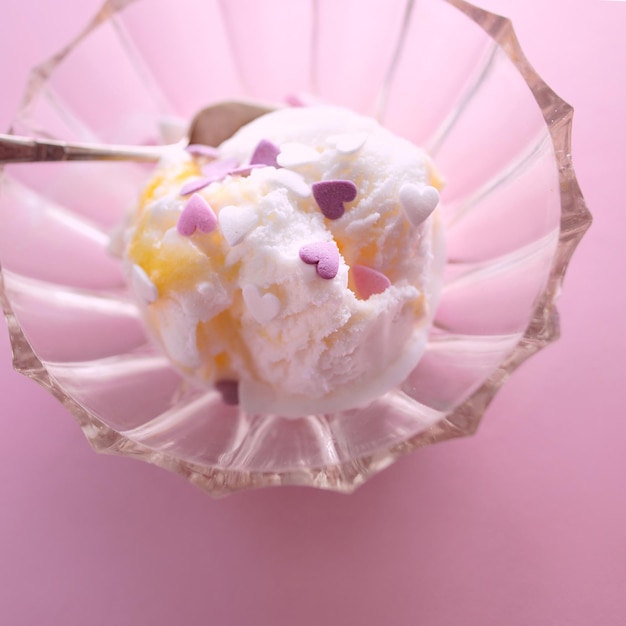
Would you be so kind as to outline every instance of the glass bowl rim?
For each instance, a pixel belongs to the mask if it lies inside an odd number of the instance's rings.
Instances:
[[[406,454],[426,445],[475,433],[484,412],[510,374],[531,356],[560,337],[559,313],[555,305],[571,257],[591,223],[592,218],[584,200],[572,163],[571,146],[573,108],[552,90],[529,63],[516,36],[511,20],[476,6],[464,0],[441,0],[456,8],[481,28],[505,53],[527,84],[542,114],[554,148],[560,188],[561,216],[559,238],[546,287],[537,301],[529,324],[517,345],[506,360],[460,405],[444,419],[422,432],[374,454],[368,454],[333,465],[277,472],[249,471],[212,467],[171,457],[125,437],[91,414],[65,392],[60,384],[51,376],[35,353],[21,329],[4,288],[4,278],[0,266],[0,300],[8,326],[14,370],[32,379],[57,398],[74,417],[94,451],[138,458],[181,475],[214,497],[241,490],[266,486],[293,485],[309,486],[349,493]],[[69,53],[98,26],[129,5],[140,0],[105,0],[100,9],[83,30],[56,54],[31,70],[20,108],[25,111],[35,99],[41,86]]]

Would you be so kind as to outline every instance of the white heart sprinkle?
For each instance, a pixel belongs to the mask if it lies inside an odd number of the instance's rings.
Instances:
[[[409,220],[414,226],[418,226],[425,221],[438,205],[440,197],[437,188],[430,186],[420,186],[411,183],[407,183],[402,186],[399,191],[399,200]]]
[[[291,170],[282,168],[274,170],[268,177],[269,181],[285,187],[299,197],[304,198],[311,196],[311,188],[300,174]]]
[[[137,264],[133,264],[131,271],[131,281],[133,290],[138,297],[147,304],[150,304],[158,299],[158,289],[148,276],[144,269]]]
[[[285,142],[280,147],[280,152],[277,158],[277,163],[282,167],[292,167],[309,164],[318,161],[320,157],[320,153],[313,148],[305,144],[294,142]]]
[[[234,206],[230,205],[222,208],[218,215],[218,219],[221,231],[224,237],[230,246],[234,246],[241,242],[245,237],[258,223],[258,215],[253,207],[245,206]]]
[[[361,149],[367,140],[368,135],[364,133],[345,133],[347,134],[338,135],[331,138],[331,142],[336,147],[337,151],[343,154],[350,154],[356,152]]]
[[[262,295],[259,290],[255,285],[249,284],[242,287],[242,295],[245,304],[253,318],[260,324],[264,324],[275,318],[278,314],[281,308],[280,301],[274,294],[267,292]]]
[[[172,116],[164,116],[158,120],[159,132],[161,140],[166,144],[174,144],[186,137],[189,125],[188,121],[183,118]]]
[[[162,246],[175,246],[188,245],[189,241],[188,238],[184,237],[178,233],[176,226],[167,229],[162,238]]]

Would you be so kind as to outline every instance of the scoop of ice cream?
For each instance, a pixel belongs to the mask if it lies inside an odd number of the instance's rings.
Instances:
[[[402,381],[416,365],[423,352],[438,296],[443,260],[443,243],[437,215],[438,181],[427,155],[409,142],[390,133],[373,120],[336,107],[316,106],[282,109],[253,121],[214,151],[200,148],[175,152],[161,163],[145,190],[127,236],[125,261],[131,284],[151,332],[176,366],[189,377],[221,391],[226,402],[239,402],[246,412],[295,416],[349,409],[367,404]]]

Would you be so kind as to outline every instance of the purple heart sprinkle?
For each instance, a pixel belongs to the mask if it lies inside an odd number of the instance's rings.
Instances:
[[[277,161],[277,157],[280,151],[280,149],[275,144],[263,138],[256,147],[253,152],[250,162],[251,165],[256,164],[278,167]]]
[[[208,233],[214,230],[217,225],[217,217],[211,207],[201,195],[194,193],[185,205],[177,223],[177,231],[184,236],[191,236],[196,230],[202,233]]]
[[[344,203],[353,201],[357,195],[357,188],[353,181],[345,180],[327,180],[313,183],[312,188],[313,195],[320,209],[326,218],[334,220],[338,219],[344,214],[345,210]]]
[[[238,167],[238,163],[237,159],[233,157],[230,157],[223,160],[218,160],[210,162],[202,168],[203,175],[212,182],[222,181],[232,170]]]
[[[211,158],[217,158],[219,155],[219,151],[214,147],[202,144],[190,144],[184,149],[189,153],[193,155],[206,157]]]
[[[239,404],[239,384],[237,380],[228,379],[224,379],[215,382],[215,389],[221,394],[224,404],[231,406],[235,406]]]
[[[266,167],[262,164],[259,163],[255,164],[251,164],[242,166],[234,169],[229,172],[229,174],[235,176],[235,175],[245,177],[250,174],[252,170],[264,167]]]
[[[291,107],[304,107],[308,105],[300,94],[295,93],[292,94],[287,94],[284,100],[287,105]]]
[[[312,264],[316,265],[316,271],[321,278],[328,279],[332,279],[337,275],[339,267],[339,254],[336,245],[332,242],[322,241],[324,242],[316,242],[302,246],[299,251],[299,255],[302,261],[308,264]]]
[[[197,178],[185,184],[181,189],[179,193],[183,196],[188,195],[201,190],[211,184],[212,180],[208,178]]]

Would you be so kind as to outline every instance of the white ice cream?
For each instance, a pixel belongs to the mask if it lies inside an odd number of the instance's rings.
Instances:
[[[337,107],[286,108],[257,119],[221,146],[216,162],[181,151],[163,162],[146,189],[128,235],[125,257],[131,285],[154,337],[181,371],[203,384],[236,387],[241,408],[251,414],[268,413],[291,416],[331,412],[363,406],[401,382],[416,365],[423,351],[438,296],[444,252],[437,214],[438,183],[427,155],[410,143],[393,135],[373,121]],[[180,193],[183,186],[202,177],[201,168],[231,161],[233,167],[247,165],[261,140],[269,141],[278,149],[277,166],[263,165],[248,172],[230,174],[198,190],[197,195]],[[322,181],[336,181],[327,187],[333,193],[348,181],[356,185],[356,199],[343,203],[344,215],[327,218],[311,186]],[[322,262],[303,261],[303,247],[324,245],[330,259],[338,256],[337,275],[323,277]]]

